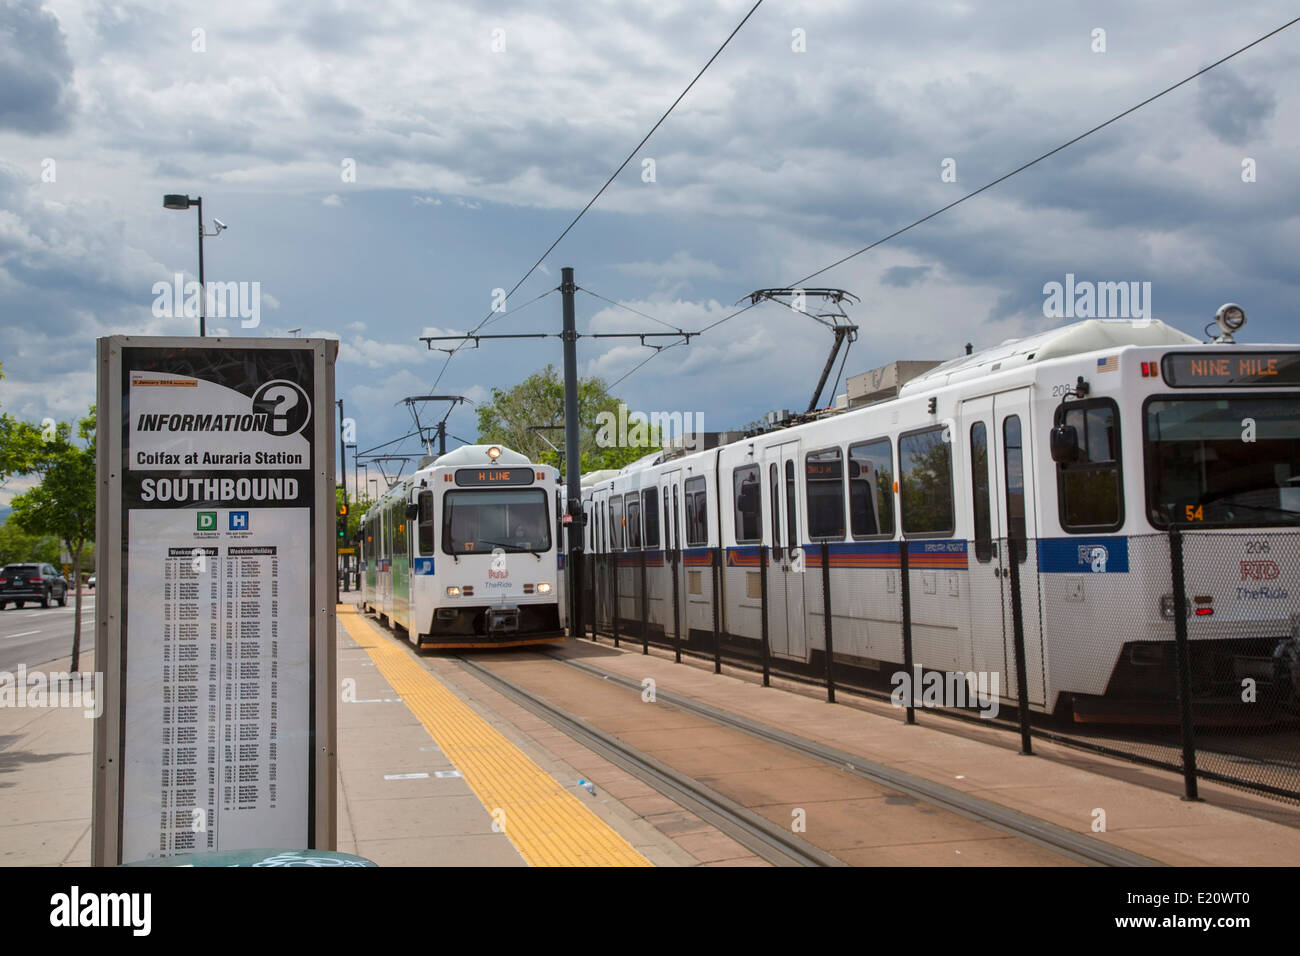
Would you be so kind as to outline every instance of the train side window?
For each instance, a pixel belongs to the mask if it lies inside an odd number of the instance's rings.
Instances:
[[[621,497],[613,496],[609,499],[610,515],[610,551],[622,550],[624,545],[623,520],[623,502]]]
[[[668,486],[663,487],[663,515],[664,527],[665,549],[671,549],[672,545],[669,521],[670,516],[669,507],[669,495]]]
[[[796,483],[794,462],[788,459],[785,463],[786,497],[787,543],[791,548],[798,548],[800,543],[797,531],[797,518],[796,514],[797,500]]]
[[[676,552],[681,550],[680,510],[678,488],[675,483],[672,488],[672,528],[673,548]]]
[[[418,531],[419,550],[422,555],[430,555],[434,553],[435,543],[434,508],[432,491],[425,490],[419,494],[419,508]]]
[[[404,513],[399,513],[395,515],[397,523],[394,538],[394,557],[408,557],[407,520]],[[399,499],[398,505],[403,504]]]
[[[991,561],[993,552],[991,522],[991,510],[987,428],[984,422],[974,422],[971,427],[970,443],[972,476],[974,533],[974,548],[977,561],[984,563]]]
[[[1010,415],[1003,419],[1003,431],[1008,537],[1013,537],[1021,544],[1017,562],[1022,563],[1027,559],[1026,520],[1022,436],[1019,415]]]
[[[950,536],[954,530],[954,511],[951,460],[951,442],[943,438],[948,426],[937,426],[899,436],[900,499],[901,521],[903,534],[921,536]]]
[[[1074,462],[1057,465],[1059,518],[1062,528],[1069,533],[1092,533],[1118,530],[1123,523],[1122,470],[1118,407],[1109,399],[1094,399],[1065,405],[1063,421],[1077,430],[1079,452]]]
[[[644,524],[644,543],[646,548],[655,549],[659,547],[659,524],[658,499],[655,489],[648,489],[642,492],[642,505]]]
[[[640,506],[639,494],[634,492],[627,495],[625,499],[625,507],[627,519],[627,548],[632,549],[640,549],[642,545]]]
[[[685,483],[686,525],[687,546],[705,546],[708,540],[707,527],[707,485],[704,477],[689,478]]]
[[[752,464],[734,469],[733,479],[735,536],[736,543],[758,543],[761,539],[761,494],[759,465]]]
[[[807,523],[810,540],[843,540],[845,533],[845,519],[843,477],[843,461],[841,449],[837,447],[807,453],[805,457]]]
[[[851,531],[855,539],[875,537],[892,537],[894,530],[894,500],[892,451],[889,439],[884,438],[850,446],[848,454],[848,473]]]
[[[772,531],[772,544],[775,556],[778,560],[781,556],[780,488],[779,477],[777,465],[772,463],[769,470]]]

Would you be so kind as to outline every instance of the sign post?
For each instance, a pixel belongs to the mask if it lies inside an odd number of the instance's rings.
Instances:
[[[102,674],[103,714],[96,722],[92,861],[112,865],[186,854],[265,848],[333,850],[335,839],[335,651],[332,416],[336,341],[315,339],[179,338],[114,336],[98,340],[98,460],[96,670]]]

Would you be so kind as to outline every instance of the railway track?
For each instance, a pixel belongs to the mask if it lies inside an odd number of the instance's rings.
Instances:
[[[474,660],[462,656],[457,658],[460,666],[514,702],[585,745],[594,752],[694,813],[767,862],[779,866],[846,866],[843,862],[806,842],[694,779],[645,754],[583,720],[558,708]]]
[[[1156,866],[1156,861],[991,802],[689,698],[657,691],[658,701],[699,718],[868,781],[872,785],[905,795],[919,804],[950,813],[1017,838],[1072,861],[1091,866]],[[705,820],[765,861],[779,866],[842,866],[847,864],[729,797],[554,704],[476,660],[460,657],[459,665],[524,708],[578,740],[604,758]],[[551,653],[542,658],[639,695],[643,687],[632,679]]]

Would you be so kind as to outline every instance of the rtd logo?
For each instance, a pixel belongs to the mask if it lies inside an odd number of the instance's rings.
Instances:
[[[1278,578],[1280,574],[1279,566],[1275,562],[1268,560],[1250,560],[1240,562],[1241,574],[1241,580],[1273,580]]]

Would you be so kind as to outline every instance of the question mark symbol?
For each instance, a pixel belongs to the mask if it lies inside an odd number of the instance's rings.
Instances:
[[[274,403],[275,408],[271,416],[271,431],[277,433],[284,433],[288,431],[288,412],[298,405],[299,395],[295,389],[282,385],[268,388],[263,397],[265,401]]]

